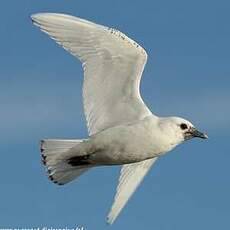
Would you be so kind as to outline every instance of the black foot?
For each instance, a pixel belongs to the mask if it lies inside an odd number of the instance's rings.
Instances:
[[[91,163],[87,160],[89,160],[89,155],[84,155],[86,156],[79,156],[73,157],[67,160],[67,163],[71,165],[72,166],[88,165]]]

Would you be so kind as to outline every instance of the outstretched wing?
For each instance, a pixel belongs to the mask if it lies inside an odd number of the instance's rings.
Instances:
[[[135,42],[119,31],[96,24],[79,18],[62,14],[46,13],[32,15],[32,19],[35,24],[69,52],[81,60],[84,70],[84,85],[83,89],[84,107],[89,133],[91,135],[107,128],[127,122],[135,121],[143,118],[151,114],[151,113],[142,100],[139,91],[139,86],[142,73],[147,59],[147,55],[144,49]]]
[[[123,208],[137,188],[153,164],[157,159],[158,158],[155,158],[151,159],[136,163],[124,165],[121,169],[118,186],[117,185],[116,193],[112,207],[107,218],[108,223],[112,224],[119,214]]]

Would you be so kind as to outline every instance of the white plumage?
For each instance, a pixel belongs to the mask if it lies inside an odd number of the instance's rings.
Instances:
[[[160,118],[152,114],[143,101],[140,95],[139,89],[141,76],[147,59],[147,55],[144,49],[134,41],[119,31],[68,15],[51,13],[32,14],[33,23],[39,27],[59,44],[82,62],[84,73],[83,98],[84,108],[89,134],[89,139],[81,140],[43,140],[41,147],[43,161],[47,168],[50,179],[59,184],[64,184],[74,179],[90,168],[101,165],[110,165],[123,164],[113,205],[108,216],[108,222],[112,224],[128,200],[158,157],[192,136],[195,129],[191,123],[183,119],[174,117],[166,118]],[[181,124],[186,124],[187,130],[181,128]]]
[[[116,219],[122,209],[134,192],[143,179],[146,174],[157,159],[157,157],[151,159],[131,164],[124,165],[121,170],[120,175],[119,182],[117,187],[113,205],[112,204],[111,210],[108,216],[108,222],[111,223]]]
[[[40,27],[42,31],[48,34],[74,56],[80,59],[83,65],[84,71],[84,80],[83,95],[85,114],[90,135],[110,127],[121,124],[123,122],[135,121],[143,118],[151,113],[141,99],[139,91],[139,86],[142,72],[144,68],[147,59],[147,55],[143,48],[138,45],[121,32],[74,17],[66,15],[58,14],[43,13],[34,15],[32,17],[36,25]]]

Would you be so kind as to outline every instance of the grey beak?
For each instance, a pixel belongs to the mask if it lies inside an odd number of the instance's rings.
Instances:
[[[194,128],[191,132],[191,135],[192,133],[193,137],[196,137],[204,139],[208,139],[208,138],[207,134],[201,132]]]

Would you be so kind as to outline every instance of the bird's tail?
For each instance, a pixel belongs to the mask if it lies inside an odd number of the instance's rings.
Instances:
[[[65,152],[66,152],[70,149],[83,142],[83,140],[71,140],[51,139],[46,139],[41,141],[40,149],[41,151],[42,161],[45,166],[46,166],[48,174],[50,180],[57,184],[62,185],[67,183],[73,180],[85,172],[92,167],[92,165],[86,164],[72,164],[72,162],[68,161],[68,158],[63,158],[63,154],[65,157]],[[73,161],[74,159],[76,163],[76,158],[72,158]]]

